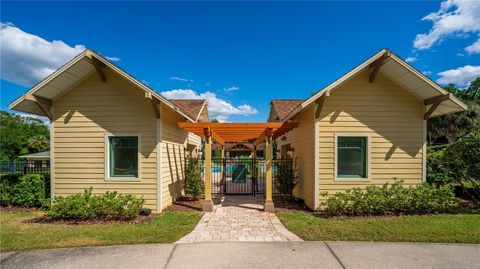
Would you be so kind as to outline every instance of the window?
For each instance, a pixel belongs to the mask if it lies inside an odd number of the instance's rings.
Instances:
[[[364,136],[337,136],[337,178],[344,179],[364,179],[368,178],[367,166],[368,152],[368,137]]]
[[[130,178],[138,178],[138,136],[108,136],[109,154],[108,165],[109,177]]]

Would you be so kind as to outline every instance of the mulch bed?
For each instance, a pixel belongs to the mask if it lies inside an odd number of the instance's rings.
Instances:
[[[287,212],[300,211],[311,212],[311,210],[305,205],[303,201],[289,198],[278,197],[274,197],[273,199],[275,207],[275,212]]]
[[[146,223],[158,215],[159,214],[150,214],[149,216],[145,216],[141,215],[137,216],[135,219],[129,220],[56,220],[51,218],[47,216],[42,216],[34,218],[25,222],[29,223],[37,223],[65,225],[76,225],[95,224],[99,225],[118,224],[141,224]]]
[[[164,208],[164,212],[167,211],[173,212],[177,211],[196,212],[201,212],[202,210],[202,205],[200,200],[191,198],[189,197],[181,197],[171,205],[165,209]]]

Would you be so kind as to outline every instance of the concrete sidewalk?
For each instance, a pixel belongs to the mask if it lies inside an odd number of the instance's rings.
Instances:
[[[397,268],[480,268],[480,245],[450,244],[390,243],[334,242],[268,242],[262,243],[248,242],[234,243],[158,244],[76,248],[1,253],[1,269],[18,268],[63,268],[86,268],[91,269],[102,268],[113,268],[117,269],[128,268],[259,268],[265,269],[270,268],[386,268],[390,269]]]

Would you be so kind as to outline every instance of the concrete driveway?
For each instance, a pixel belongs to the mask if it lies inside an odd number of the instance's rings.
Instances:
[[[264,269],[271,268],[387,268],[480,268],[480,245],[450,244],[389,243],[333,242],[237,242],[234,243],[158,244],[76,248],[1,253],[1,268],[5,269],[12,268],[63,268],[86,268],[91,269],[102,268],[133,268],[137,269],[144,268],[260,268]]]

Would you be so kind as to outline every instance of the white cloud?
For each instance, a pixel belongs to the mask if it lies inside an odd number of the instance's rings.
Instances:
[[[422,73],[427,76],[431,75],[433,73],[431,71],[427,70],[425,71],[422,72]]]
[[[31,86],[46,77],[75,56],[85,50],[85,45],[76,45],[72,47],[59,40],[48,41],[38,36],[27,33],[10,23],[4,23],[0,22],[0,51],[1,55],[0,74],[2,79],[25,86]]]
[[[230,87],[222,89],[227,92],[230,92],[239,90],[240,88],[236,86],[232,86]]]
[[[122,60],[118,57],[113,57],[105,56],[106,59],[110,61],[116,62]]]
[[[217,97],[215,93],[207,91],[203,93],[198,93],[190,89],[176,89],[162,92],[160,94],[169,99],[206,99],[208,102],[208,106],[209,114],[211,119],[216,119],[222,122],[228,121],[229,116],[234,115],[240,115],[247,116],[257,114],[258,112],[256,109],[246,104],[235,106],[228,102],[224,100]]]
[[[193,82],[193,80],[179,77],[175,76],[169,78],[172,80],[175,80],[185,82]]]
[[[465,48],[465,51],[470,54],[479,53],[480,53],[480,39],[476,41],[476,42],[469,46]]]
[[[423,18],[421,19],[424,21],[429,21],[433,22],[433,26],[428,33],[418,34],[414,41],[414,46],[416,49],[423,50],[432,47],[435,43],[440,42],[445,38],[451,36],[456,36],[465,37],[465,34],[470,33],[480,33],[480,1],[447,0],[441,3],[440,9],[436,12],[431,13]]]
[[[413,57],[408,57],[404,60],[409,63],[413,63],[413,62],[417,61],[417,58]]]
[[[437,74],[441,77],[436,81],[440,84],[448,84],[452,83],[458,86],[464,86],[468,85],[471,81],[480,76],[480,66],[476,66],[467,65],[460,68],[447,70]]]

